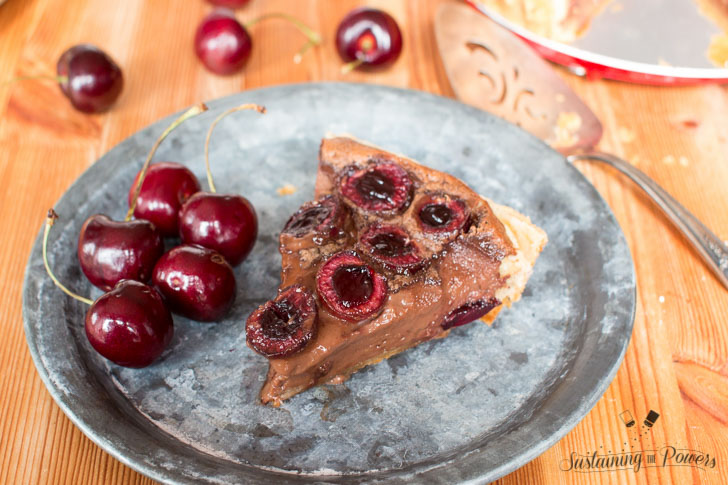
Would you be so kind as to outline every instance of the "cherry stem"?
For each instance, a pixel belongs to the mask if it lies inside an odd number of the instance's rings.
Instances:
[[[18,81],[31,80],[39,79],[57,81],[55,82],[62,83],[68,81],[68,76],[39,75],[30,75],[26,76],[22,76],[16,77],[2,83],[2,85],[8,85],[14,83]]]
[[[343,65],[341,69],[341,73],[343,74],[347,74],[361,65],[365,62],[365,59],[361,58],[359,58],[355,60]]]
[[[294,63],[300,63],[303,55],[312,47],[321,44],[322,40],[320,34],[295,17],[284,13],[275,12],[266,14],[265,14],[244,24],[245,28],[250,28],[261,21],[273,18],[278,18],[283,19],[293,24],[300,32],[306,36],[308,40],[294,56]]]
[[[234,107],[229,109],[220,114],[213,122],[208,130],[205,142],[204,151],[207,178],[211,193],[216,193],[216,189],[212,178],[209,160],[209,146],[212,133],[218,122],[231,113],[244,110],[255,110],[262,114],[266,113],[265,107],[249,103]]]
[[[54,275],[50,267],[47,256],[47,246],[50,230],[58,216],[53,209],[49,209],[46,220],[44,232],[42,251],[43,260],[46,271],[49,276],[58,288],[68,295],[77,300],[92,306],[93,302],[94,301],[76,294],[65,287]]]
[[[178,126],[188,119],[202,113],[208,109],[204,103],[201,103],[188,110],[176,119],[172,123],[158,138],[150,151],[139,175],[135,187],[132,202],[125,218],[126,222],[130,221],[134,213],[141,190],[142,184],[146,175],[149,166],[154,154],[163,140]]]

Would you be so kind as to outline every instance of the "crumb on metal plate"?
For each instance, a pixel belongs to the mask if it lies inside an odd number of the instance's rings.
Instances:
[[[290,184],[286,184],[281,187],[280,187],[275,191],[281,196],[285,196],[294,194],[297,190],[297,189],[294,185]]]

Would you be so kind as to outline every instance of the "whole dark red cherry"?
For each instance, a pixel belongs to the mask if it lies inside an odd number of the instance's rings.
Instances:
[[[385,12],[377,9],[363,7],[354,10],[347,14],[338,26],[336,34],[336,41],[338,53],[343,60],[349,62],[352,68],[362,65],[369,66],[378,66],[394,62],[400,55],[402,48],[402,37],[400,29],[392,16]]]
[[[214,11],[205,17],[198,27],[194,40],[195,52],[207,69],[214,73],[223,75],[235,73],[244,66],[250,55],[252,47],[252,39],[243,25],[239,23],[230,11],[222,9]]]
[[[173,312],[198,321],[216,321],[222,319],[232,306],[236,291],[236,280],[232,269],[223,256],[217,252],[200,246],[184,244],[171,249],[161,257],[154,268],[153,277],[154,284],[163,295],[167,304]]]
[[[97,214],[91,216],[85,221],[79,234],[77,254],[82,270],[91,283],[105,291],[109,290],[122,280],[133,280],[144,282],[150,281],[155,264],[164,252],[162,237],[153,224],[146,220],[114,221],[105,215]]]
[[[250,202],[244,197],[240,195],[228,195],[213,193],[199,192],[186,201],[179,212],[179,234],[184,243],[200,245],[218,252],[233,266],[240,264],[249,254],[255,243],[258,231],[258,225],[256,213]]]
[[[208,2],[214,5],[233,9],[242,7],[248,4],[250,0],[208,0]]]
[[[91,345],[102,356],[121,366],[136,368],[146,367],[159,357],[172,339],[173,333],[173,320],[159,293],[152,287],[136,281],[125,280],[118,283],[114,288],[97,299],[88,310],[85,319],[85,331]]]
[[[70,48],[61,55],[57,64],[57,74],[60,78],[59,83],[62,92],[71,102],[74,107],[82,112],[93,113],[105,111],[116,101],[123,88],[123,77],[121,69],[107,54],[97,47],[90,44],[80,44]]]
[[[198,179],[189,169],[179,163],[171,162],[161,162],[150,165],[144,179],[134,212],[134,216],[139,219],[144,219],[153,223],[165,237],[176,237],[179,231],[178,227],[179,212],[184,202],[201,189]],[[128,204],[131,206],[139,175],[138,173],[128,193]]]

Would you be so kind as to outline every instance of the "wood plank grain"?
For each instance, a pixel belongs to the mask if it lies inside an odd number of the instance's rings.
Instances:
[[[54,72],[57,56],[69,45],[88,40],[107,50],[123,67],[127,85],[116,106],[106,114],[89,116],[73,111],[52,82],[32,81],[0,86],[0,223],[5,251],[0,252],[0,416],[0,483],[72,483],[145,484],[154,483],[106,454],[81,433],[55,405],[37,375],[27,349],[21,323],[21,289],[24,265],[46,210],[84,169],[112,146],[157,119],[199,101],[271,84],[328,80],[366,82],[413,88],[453,97],[436,50],[432,23],[437,4],[448,0],[254,0],[237,14],[243,22],[266,12],[287,11],[322,32],[324,42],[296,64],[290,59],[304,40],[296,28],[276,19],[252,27],[254,46],[249,63],[241,73],[220,78],[205,71],[192,52],[192,37],[199,21],[211,7],[201,0],[170,0],[110,2],[99,0],[10,0],[0,8],[0,65],[6,77]],[[621,175],[603,166],[581,162],[578,167],[608,201],[625,233],[634,259],[638,282],[638,305],[633,338],[614,382],[587,417],[550,450],[497,483],[505,484],[646,484],[728,483],[728,323],[728,294],[654,205]],[[727,87],[658,88],[603,81],[589,82],[558,71],[602,120],[605,129],[601,147],[627,158],[663,186],[724,239],[728,239],[728,122],[728,91]],[[404,53],[392,67],[379,71],[342,73],[334,42],[337,23],[346,12],[362,3],[387,9],[399,22],[404,36]],[[668,444],[706,451],[717,456],[718,466],[712,470],[678,467],[586,474],[564,472],[559,465],[574,452],[649,448]],[[617,416],[626,409],[640,422],[651,408],[662,414],[652,429],[642,433],[626,428]]]

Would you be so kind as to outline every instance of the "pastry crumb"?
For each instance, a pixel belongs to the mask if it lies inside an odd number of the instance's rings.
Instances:
[[[617,133],[620,140],[624,143],[629,143],[635,140],[636,136],[634,132],[628,128],[624,127],[619,127]]]
[[[658,299],[660,303],[664,303],[665,301],[665,297],[661,295],[660,295]]]
[[[728,34],[724,33],[711,36],[711,40],[707,52],[707,56],[712,63],[716,66],[722,68],[728,67]]]
[[[294,185],[290,184],[286,184],[281,187],[280,187],[275,191],[281,196],[285,196],[294,194],[297,190],[297,189]]]
[[[558,103],[562,103],[565,102],[566,98],[564,94],[560,93],[558,93],[555,95],[555,99]]]
[[[659,66],[672,67],[672,65],[662,57],[659,57],[657,62]]]
[[[613,3],[610,8],[610,12],[613,13],[618,13],[622,11],[624,9],[624,5],[622,3],[616,2],[618,3]]]
[[[689,166],[689,160],[688,158],[684,156],[680,156],[678,160],[680,166],[687,167]]]
[[[662,162],[667,165],[673,165],[676,161],[675,157],[672,155],[668,155],[664,157],[663,156]]]

